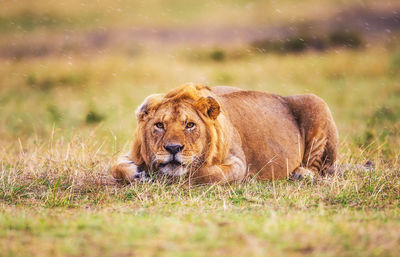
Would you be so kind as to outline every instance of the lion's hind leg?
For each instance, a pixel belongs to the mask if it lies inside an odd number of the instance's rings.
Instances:
[[[317,174],[324,175],[332,170],[332,166],[336,159],[337,154],[338,136],[338,132],[331,113],[326,103],[320,98],[314,95],[309,94],[307,95],[300,95],[287,97],[288,104],[298,124],[301,136],[304,146],[304,150],[301,167],[311,171]],[[299,168],[293,172],[299,172]]]
[[[307,178],[311,179],[311,181],[314,177],[314,172],[306,168],[302,167],[298,167],[291,173],[289,178],[292,180],[301,180]]]

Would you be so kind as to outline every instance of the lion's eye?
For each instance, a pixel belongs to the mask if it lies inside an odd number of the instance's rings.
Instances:
[[[189,129],[194,127],[196,125],[192,122],[188,122],[186,125],[186,129]]]
[[[164,129],[164,127],[163,123],[159,122],[158,121],[155,125],[156,127],[160,129]]]

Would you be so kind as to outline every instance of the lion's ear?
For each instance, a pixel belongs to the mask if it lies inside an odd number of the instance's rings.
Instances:
[[[208,96],[209,97],[203,97],[201,98],[194,104],[197,109],[204,114],[214,120],[217,118],[220,113],[221,112],[219,102],[218,104],[217,100],[212,97]]]
[[[154,109],[157,104],[161,102],[162,96],[161,94],[154,94],[149,96],[148,96],[138,108],[136,111],[136,116],[138,121],[140,121],[144,120],[151,111],[153,109]]]

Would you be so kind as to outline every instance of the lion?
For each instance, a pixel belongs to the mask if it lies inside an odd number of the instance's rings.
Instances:
[[[285,97],[273,94],[224,86],[210,88],[204,85],[186,84],[164,95],[160,94],[149,95],[136,111],[137,124],[132,145],[128,154],[121,156],[111,170],[113,177],[118,180],[136,181],[141,180],[148,174],[153,172],[170,176],[188,176],[193,182],[206,183],[241,181],[247,177],[254,177],[260,180],[271,180],[285,178],[300,179],[306,177],[320,176],[334,172],[333,166],[337,156],[338,132],[330,110],[322,99],[312,94],[297,95]]]

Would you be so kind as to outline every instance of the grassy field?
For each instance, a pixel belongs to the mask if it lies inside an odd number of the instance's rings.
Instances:
[[[303,49],[297,53],[257,49],[251,44],[221,46],[217,45],[145,45],[122,48],[112,44],[106,48],[88,51],[80,46],[75,51],[45,52],[39,55],[23,53],[0,58],[0,256],[203,256],[207,255],[252,256],[399,256],[400,245],[400,41],[397,33],[389,37],[371,41],[361,36],[361,47],[338,46],[321,51]],[[253,179],[241,184],[219,185],[190,185],[183,180],[171,184],[163,180],[142,184],[116,184],[107,172],[118,155],[128,149],[135,123],[134,110],[148,94],[165,91],[190,81],[218,85],[229,85],[287,95],[313,92],[325,99],[330,106],[340,132],[340,158],[341,174],[316,180],[259,182]],[[131,26],[179,28],[189,26],[242,24],[255,26],[301,20],[313,13],[315,19],[349,6],[358,5],[361,1],[245,1],[233,0],[222,3],[211,1],[136,1],[134,5],[126,1],[76,1],[0,1],[0,52],[7,52],[22,41],[32,46],[41,41],[46,47],[67,30],[86,34],[98,29],[114,30]],[[362,1],[363,6],[377,6],[375,1]],[[389,8],[392,1],[380,3],[379,8]]]

